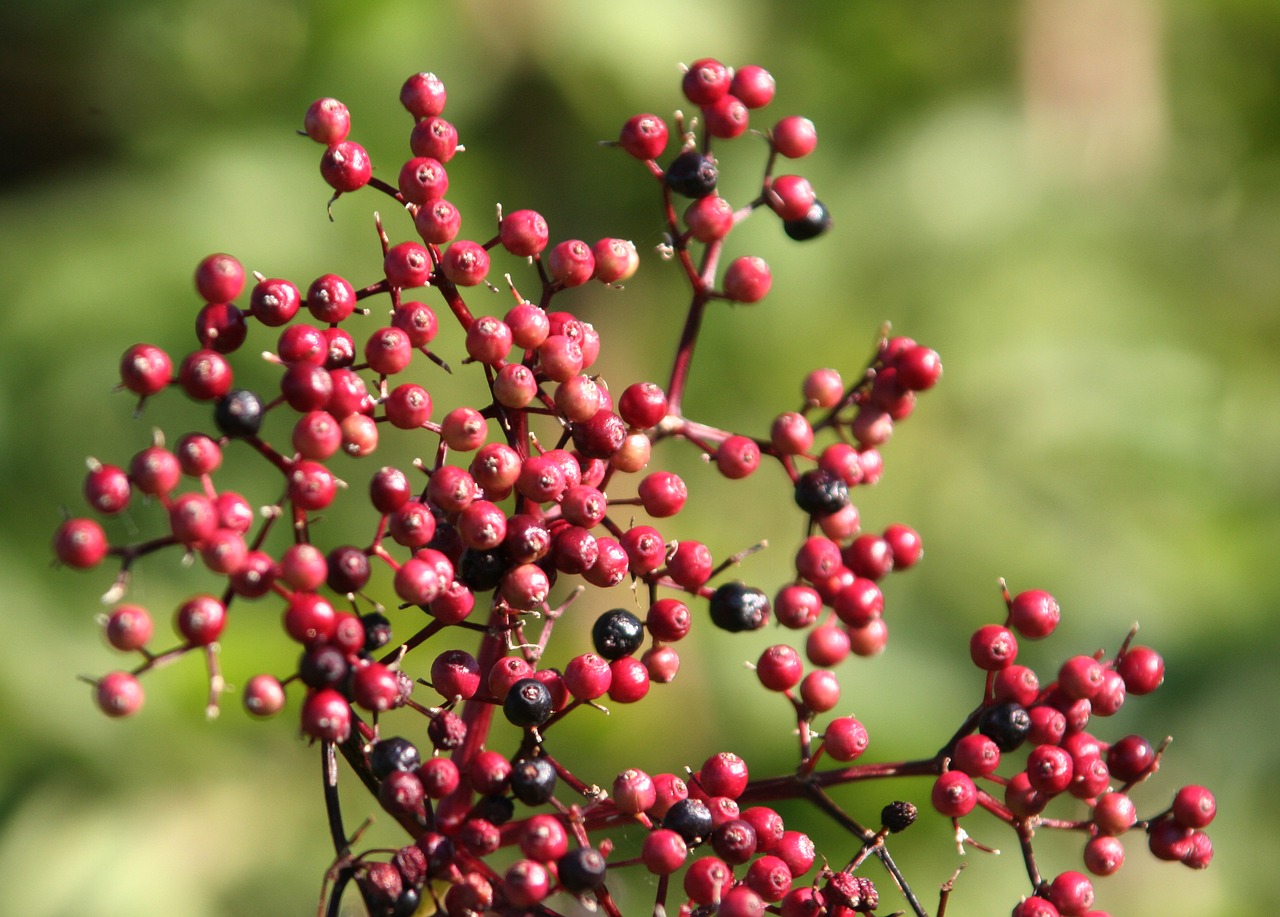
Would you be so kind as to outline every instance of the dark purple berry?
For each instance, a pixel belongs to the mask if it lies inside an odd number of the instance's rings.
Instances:
[[[795,484],[794,498],[798,506],[808,514],[819,517],[828,516],[840,510],[850,503],[847,484],[835,474],[819,467],[804,473]]]
[[[249,390],[237,389],[229,392],[217,401],[214,412],[214,421],[220,431],[231,438],[245,438],[255,436],[260,428],[265,408],[258,396]]]

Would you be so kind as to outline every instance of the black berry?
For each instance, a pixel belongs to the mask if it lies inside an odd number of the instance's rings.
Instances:
[[[795,241],[805,241],[818,237],[830,229],[832,222],[828,208],[820,200],[815,200],[804,217],[784,221],[783,225],[786,235]]]
[[[710,808],[702,800],[690,797],[678,801],[672,805],[663,819],[663,827],[676,832],[691,846],[700,842],[709,837],[713,829],[713,818]]]
[[[233,438],[243,438],[255,436],[260,428],[264,411],[263,404],[257,395],[250,391],[241,389],[236,389],[229,392],[217,401],[214,412],[214,421],[220,431],[227,436]]]
[[[804,473],[796,483],[794,493],[795,501],[800,508],[812,516],[825,517],[839,511],[850,503],[847,484],[835,474],[819,467]]]
[[[370,751],[369,762],[371,770],[377,779],[384,779],[393,771],[412,771],[420,765],[420,758],[418,750],[409,740],[399,737],[391,737],[375,743]]]
[[[715,191],[718,178],[718,169],[715,160],[694,150],[689,150],[678,155],[668,168],[665,177],[666,184],[674,191],[683,196],[696,199],[708,196]]]
[[[549,688],[539,680],[531,678],[522,678],[514,683],[508,692],[503,704],[504,714],[512,724],[522,727],[536,727],[545,723],[550,717],[553,710],[553,699]]]
[[[717,587],[710,600],[710,612],[713,623],[722,629],[732,632],[756,630],[764,626],[769,619],[771,609],[769,600],[763,591],[738,581],[732,581]]]
[[[1031,717],[1024,707],[1018,704],[1011,702],[985,708],[979,718],[978,729],[981,734],[992,740],[1002,752],[1012,751],[1022,745],[1032,725]]]
[[[511,789],[516,798],[527,805],[536,806],[545,803],[552,798],[557,780],[555,769],[544,757],[522,758],[515,762],[509,780]]]
[[[640,647],[644,636],[643,626],[638,617],[623,609],[614,609],[601,615],[594,624],[592,631],[593,644],[598,655],[608,660],[612,660],[631,655]]]
[[[572,894],[580,894],[597,889],[603,884],[607,870],[607,863],[600,851],[592,847],[580,847],[571,850],[558,859],[556,866],[561,886]]]

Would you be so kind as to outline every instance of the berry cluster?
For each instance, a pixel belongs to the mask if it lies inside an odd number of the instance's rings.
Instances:
[[[868,729],[841,710],[840,663],[884,650],[884,581],[921,560],[922,538],[903,523],[865,531],[851,495],[882,477],[881,447],[942,374],[938,353],[905,337],[885,337],[851,379],[824,367],[804,375],[798,409],[777,414],[762,436],[722,429],[687,418],[681,406],[704,313],[719,303],[757,303],[769,294],[773,276],[759,256],[720,262],[733,228],[759,211],[771,212],[796,242],[823,235],[832,220],[807,179],[774,168],[814,152],[818,137],[810,120],[788,115],[748,137],[767,152],[758,194],[737,206],[719,194],[715,146],[743,135],[776,90],[767,70],[703,59],[686,68],[682,89],[698,117],[632,116],[612,144],[641,162],[658,185],[668,240],[659,250],[687,279],[691,300],[665,388],[648,379],[611,386],[600,372],[600,334],[562,305],[593,280],[614,289],[638,269],[638,250],[625,239],[557,239],[536,211],[511,210],[464,238],[460,210],[448,201],[448,164],[462,148],[445,112],[446,86],[429,72],[410,77],[399,94],[414,123],[395,185],[378,178],[341,102],[321,98],[305,112],[304,134],[324,146],[319,170],[337,198],[368,188],[391,197],[410,219],[416,238],[394,242],[378,219],[381,272],[357,283],[326,273],[306,286],[246,272],[232,255],[211,254],[196,267],[198,347],[177,360],[149,343],[130,347],[120,363],[121,385],[144,402],[178,390],[207,408],[210,422],[170,443],[161,433],[122,466],[90,459],[83,495],[97,516],[66,520],[53,537],[58,560],[75,569],[119,562],[104,626],[108,643],[139,661],[91,681],[98,706],[111,717],[137,713],[147,672],[192,653],[206,659],[211,716],[225,694],[218,640],[240,605],[276,607],[297,660],[241,684],[243,707],[257,718],[280,714],[292,692],[301,733],[318,744],[325,762],[324,798],[337,858],[325,891],[331,914],[353,879],[372,914],[550,914],[574,898],[619,916],[613,889],[629,871],[657,876],[654,912],[728,917],[875,914],[881,893],[862,865],[876,858],[913,914],[927,913],[890,852],[888,839],[916,821],[916,805],[889,797],[876,819],[855,819],[826,792],[836,784],[898,776],[933,776],[932,807],[954,822],[957,841],[981,849],[959,822],[979,807],[1015,831],[1032,891],[1013,915],[1094,915],[1092,881],[1074,870],[1043,879],[1032,848],[1037,829],[1077,831],[1088,871],[1106,877],[1122,866],[1126,831],[1143,830],[1156,857],[1206,867],[1214,799],[1204,787],[1183,787],[1165,810],[1140,820],[1129,793],[1156,770],[1163,749],[1136,735],[1105,743],[1088,728],[1162,682],[1161,656],[1126,639],[1116,653],[1073,656],[1046,686],[1018,657],[1018,641],[1046,638],[1058,624],[1059,606],[1045,591],[1005,592],[1004,623],[979,627],[968,650],[985,677],[974,708],[938,750],[916,760],[854,764],[869,748]],[[761,652],[753,673],[794,712],[799,752],[793,772],[761,778],[727,749],[654,775],[634,767],[611,778],[555,756],[554,727],[567,716],[633,704],[677,677],[680,641],[696,626],[742,633],[776,625],[796,635]],[[729,575],[756,547],[717,561],[703,541],[667,539],[660,526],[685,508],[690,488],[678,474],[651,467],[654,446],[667,439],[692,444],[725,479],[775,473],[803,530],[791,581],[770,592]],[[176,647],[156,650],[150,611],[124,601],[135,562],[167,548],[197,559],[219,585],[175,609]],[[410,839],[394,853],[354,850],[337,800],[338,754]],[[369,506],[367,529],[336,532],[322,520],[345,486],[333,466],[398,448],[401,458],[349,482]],[[849,831],[854,855],[821,857],[807,833],[766,803],[801,798]],[[279,370],[277,392],[237,387],[232,361],[252,334],[276,335],[264,357]],[[270,467],[279,498],[262,507],[218,482],[225,458]],[[433,403],[431,384],[453,361],[475,377],[475,400],[446,409]],[[469,290],[504,295],[490,280],[495,256],[526,272],[529,300],[504,268],[510,306],[477,316]],[[563,667],[543,664],[553,635],[588,588],[614,607],[556,640]],[[160,534],[142,541],[115,521],[144,501],[164,511]],[[1061,797],[1088,813],[1044,814]],[[638,847],[617,829],[643,827]],[[952,881],[938,895],[944,913]]]

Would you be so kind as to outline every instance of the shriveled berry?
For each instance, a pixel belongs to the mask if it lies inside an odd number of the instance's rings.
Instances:
[[[836,512],[849,503],[848,487],[843,480],[823,469],[817,468],[804,472],[796,482],[794,496],[796,504],[805,512],[818,517],[829,515]]]

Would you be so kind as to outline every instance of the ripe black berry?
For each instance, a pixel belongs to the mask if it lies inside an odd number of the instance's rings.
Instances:
[[[895,801],[885,806],[881,814],[882,824],[892,833],[897,833],[904,830],[914,823],[918,814],[916,805],[905,801]]]
[[[612,660],[631,655],[637,650],[643,641],[644,633],[642,624],[638,617],[623,609],[614,609],[601,615],[593,625],[592,638],[596,652],[605,659]]]
[[[260,428],[264,411],[263,404],[256,394],[248,390],[236,389],[227,393],[216,402],[214,413],[214,421],[220,431],[231,438],[243,438],[255,436]]]
[[[850,501],[847,484],[833,473],[818,467],[804,473],[796,483],[794,494],[795,501],[800,508],[812,516],[821,517],[828,516],[844,508]]]
[[[600,851],[592,847],[579,847],[571,850],[558,859],[556,866],[561,886],[572,894],[580,894],[597,889],[603,884],[607,870],[607,863]]]
[[[337,593],[344,594],[357,592],[367,584],[370,577],[369,558],[362,549],[347,545],[334,548],[327,556],[327,575],[326,584]]]
[[[515,762],[509,780],[511,789],[516,798],[527,805],[534,806],[546,803],[553,795],[557,779],[555,769],[544,757],[522,758]]]
[[[457,579],[474,592],[483,592],[492,590],[498,585],[507,569],[508,562],[499,549],[487,551],[468,548],[463,552],[458,565]]]
[[[978,729],[981,734],[992,740],[1002,752],[1013,751],[1023,743],[1032,725],[1031,717],[1024,707],[1018,704],[1011,702],[985,708],[979,718]]]
[[[663,827],[676,832],[691,846],[700,842],[710,836],[713,828],[713,818],[710,808],[701,800],[690,797],[678,801],[672,805],[663,819]]]
[[[479,800],[470,813],[470,817],[481,819],[496,827],[504,824],[509,821],[514,814],[514,803],[508,797],[501,795],[488,795]]]
[[[665,177],[666,184],[674,191],[683,196],[696,199],[708,196],[715,190],[718,178],[718,169],[715,160],[694,150],[689,150],[678,155],[668,168]]]
[[[392,737],[376,742],[372,747],[369,757],[370,768],[374,776],[380,780],[385,778],[394,771],[412,771],[420,765],[420,758],[418,750],[409,740],[399,737]]]
[[[784,221],[783,225],[786,235],[790,238],[797,241],[806,241],[817,237],[823,234],[831,228],[832,222],[828,208],[820,200],[815,200],[804,217]]]
[[[299,664],[299,677],[306,686],[316,689],[339,687],[345,680],[349,672],[349,665],[345,654],[337,648],[329,645],[321,645],[308,650],[302,654]]]
[[[365,638],[364,651],[372,652],[385,646],[390,642],[392,634],[390,621],[382,614],[378,612],[368,612],[360,617],[365,630]]]
[[[508,692],[503,704],[504,714],[512,724],[522,727],[537,727],[545,723],[550,717],[553,710],[553,699],[549,688],[539,680],[531,678],[522,678],[514,683]]]
[[[713,623],[722,629],[732,632],[755,630],[763,627],[770,617],[770,603],[764,592],[739,581],[732,581],[719,586],[710,598],[710,610]]]

